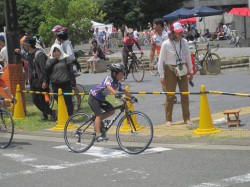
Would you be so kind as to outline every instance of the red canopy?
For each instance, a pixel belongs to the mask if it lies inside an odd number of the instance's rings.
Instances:
[[[242,8],[234,8],[229,11],[228,14],[233,14],[241,16],[249,16],[250,18],[250,9],[246,8],[248,7],[244,7]]]
[[[196,21],[196,17],[191,17],[193,18],[181,19],[177,22],[180,22],[182,24],[186,24],[187,22],[191,23],[195,23]]]

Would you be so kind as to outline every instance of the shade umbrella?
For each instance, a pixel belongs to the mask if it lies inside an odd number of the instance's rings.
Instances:
[[[232,14],[240,16],[244,16],[244,28],[245,34],[247,34],[246,31],[247,33],[246,26],[246,17],[250,17],[250,9],[246,7],[241,7],[243,8],[232,8],[228,13],[228,14]]]
[[[164,16],[163,17],[164,20],[167,20],[180,19],[181,16],[185,13],[189,11],[190,10],[185,8],[181,8],[171,13]]]
[[[220,10],[219,10],[212,8],[200,5],[201,6],[198,6],[181,15],[181,18],[185,18],[198,17],[205,17],[207,16],[220,15],[224,13]]]
[[[248,7],[245,7],[241,8],[232,8],[228,13],[228,14],[232,14],[240,16],[248,16],[249,18],[250,14],[250,9],[246,8]]]
[[[196,17],[191,17],[193,18],[181,19],[178,21],[182,24],[186,24],[187,22],[191,23],[195,23],[196,21]]]

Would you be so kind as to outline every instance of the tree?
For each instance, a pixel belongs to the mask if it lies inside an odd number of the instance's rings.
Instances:
[[[22,32],[27,31],[25,32],[30,31],[36,34],[37,34],[39,26],[40,26],[40,22],[44,20],[44,16],[41,12],[39,5],[43,0],[17,0],[17,10],[18,18],[19,30]]]
[[[93,34],[89,31],[92,25],[91,20],[97,19],[102,20],[105,15],[103,12],[99,11],[99,7],[98,3],[93,0],[52,0],[54,1],[48,0],[44,0],[42,4],[41,3],[41,8],[42,12],[45,17],[45,21],[42,22],[39,28],[39,33],[43,38],[45,43],[51,44],[53,36],[51,30],[55,25],[60,25],[65,26],[69,28],[69,32],[70,38],[73,44],[74,44],[89,38]]]
[[[106,15],[104,18],[105,21],[112,23],[116,26],[120,26],[124,23],[125,23],[130,27],[139,27],[139,25],[143,25],[146,26],[148,22],[152,22],[154,20],[153,19],[161,17],[177,9],[182,6],[182,3],[188,0],[98,0],[96,1],[100,4],[100,8],[104,13],[105,11]]]

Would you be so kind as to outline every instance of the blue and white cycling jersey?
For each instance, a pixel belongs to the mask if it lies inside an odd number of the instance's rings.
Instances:
[[[110,94],[110,93],[107,88],[108,85],[111,85],[115,90],[120,91],[124,91],[124,87],[122,86],[121,82],[114,80],[111,76],[107,76],[102,82],[95,87],[90,90],[90,94],[95,97],[99,100],[101,101],[105,101],[106,96]]]

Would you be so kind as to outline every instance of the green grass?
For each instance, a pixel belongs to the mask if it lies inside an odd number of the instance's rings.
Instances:
[[[56,124],[49,115],[49,120],[44,122],[45,121],[40,121],[40,119],[42,116],[42,114],[36,107],[33,103],[32,101],[31,94],[26,94],[25,98],[26,100],[26,115],[24,119],[19,119],[14,120],[15,122],[15,130],[18,131],[26,131],[31,132],[38,131],[51,128],[55,126],[56,126]],[[83,100],[81,106],[81,110],[80,108],[79,112],[85,112],[90,114],[94,114],[93,113],[88,104],[88,96],[86,95]],[[120,102],[112,96],[108,96],[107,99],[113,106],[117,106],[118,105],[122,103]],[[56,110],[57,110],[57,104],[55,101],[53,109]]]

